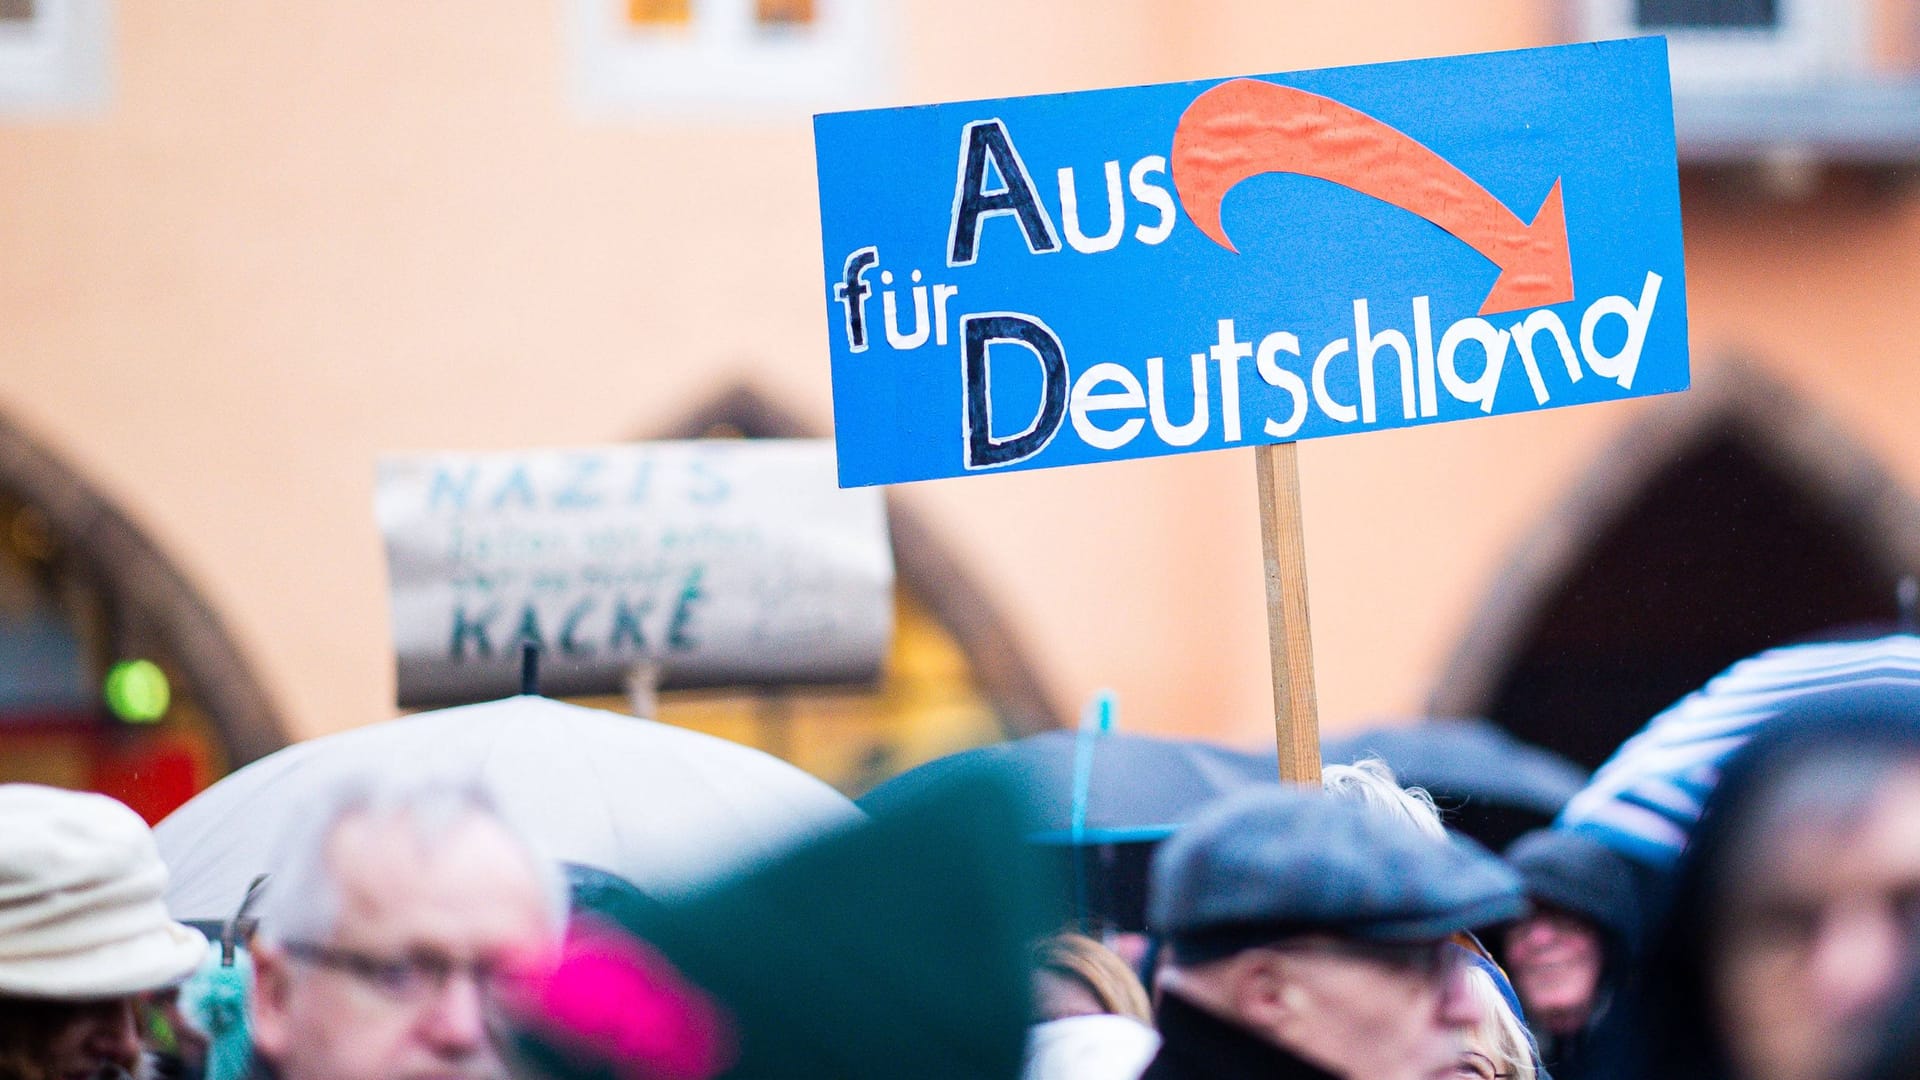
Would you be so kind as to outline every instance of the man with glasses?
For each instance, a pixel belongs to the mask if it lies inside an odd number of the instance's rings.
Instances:
[[[1514,918],[1525,909],[1519,881],[1499,860],[1463,841],[1442,843],[1356,803],[1289,788],[1252,792],[1220,804],[1169,840],[1155,860],[1148,919],[1171,946],[1171,960],[1159,977],[1162,1049],[1141,1080],[1264,1078],[1268,1080],[1437,1080],[1450,1075],[1482,1013],[1467,983],[1468,953],[1448,940],[1454,934]]]
[[[282,843],[279,865],[263,896],[254,950],[255,987],[251,1002],[257,1075],[287,1080],[502,1080],[507,1075],[489,1034],[490,993],[496,983],[549,958],[565,916],[557,878],[499,818],[484,795],[475,789],[432,782],[375,782],[346,784]]]

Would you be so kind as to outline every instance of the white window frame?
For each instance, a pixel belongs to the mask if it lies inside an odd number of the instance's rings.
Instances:
[[[1591,40],[1663,33],[1668,38],[1675,90],[1724,91],[1792,89],[1832,80],[1850,80],[1862,74],[1867,61],[1865,23],[1867,5],[1860,0],[1777,0],[1778,24],[1772,28],[1681,28],[1641,27],[1637,21],[1635,0],[1578,0],[1583,35]]]
[[[638,27],[628,20],[626,0],[569,0],[569,31],[576,101],[588,114],[711,113],[715,108],[750,113],[816,111],[874,105],[890,66],[880,22],[892,0],[816,0],[813,21],[790,29],[755,25],[752,0],[694,0],[692,20],[684,26]]]
[[[38,0],[30,20],[0,20],[0,117],[24,118],[104,112],[110,98],[111,21],[110,0]]]

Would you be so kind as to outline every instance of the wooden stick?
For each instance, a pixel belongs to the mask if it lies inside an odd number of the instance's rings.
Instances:
[[[1309,619],[1304,542],[1297,465],[1297,444],[1289,442],[1255,447],[1260,503],[1279,772],[1282,780],[1317,786],[1320,782],[1321,765]]]
[[[656,660],[642,659],[636,661],[627,671],[625,684],[630,710],[635,717],[654,720],[659,720],[658,693],[663,672],[660,664]]]

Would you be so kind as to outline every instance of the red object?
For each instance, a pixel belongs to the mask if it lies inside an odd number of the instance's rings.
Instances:
[[[147,736],[128,744],[115,745],[116,740],[103,740],[96,744],[89,786],[128,805],[153,825],[200,791],[204,785],[200,760],[193,747],[184,741]]]
[[[1237,252],[1220,223],[1221,204],[1228,191],[1244,179],[1270,172],[1293,173],[1330,181],[1381,200],[1429,220],[1502,268],[1480,311],[1481,315],[1563,303],[1575,297],[1560,181],[1556,180],[1530,225],[1526,223],[1463,172],[1420,142],[1379,120],[1332,99],[1306,91],[1257,80],[1236,79],[1208,89],[1189,106],[1176,127],[1171,162],[1173,180],[1185,212],[1204,233],[1223,247]]]

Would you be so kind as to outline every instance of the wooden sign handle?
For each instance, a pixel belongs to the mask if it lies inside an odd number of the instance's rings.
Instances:
[[[1280,777],[1284,781],[1318,786],[1322,775],[1308,608],[1305,554],[1297,464],[1297,444],[1289,442],[1255,447],[1262,531],[1270,648]]]

